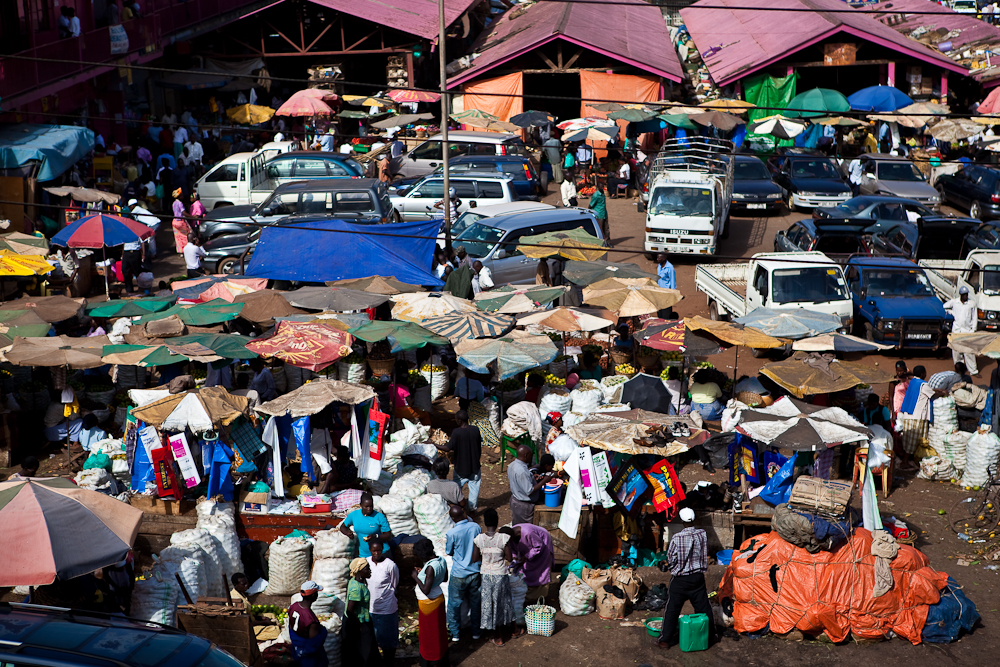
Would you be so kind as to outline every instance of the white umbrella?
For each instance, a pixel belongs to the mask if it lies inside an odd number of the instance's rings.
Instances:
[[[394,319],[419,323],[427,319],[439,317],[455,312],[464,313],[477,313],[478,311],[472,301],[456,297],[446,292],[421,292],[395,295],[391,298],[396,304],[391,311]]]
[[[750,124],[747,129],[748,133],[764,134],[773,136],[780,139],[792,139],[802,133],[806,127],[804,123],[798,120],[788,118],[779,114],[755,121]]]
[[[797,451],[820,451],[842,444],[865,442],[871,437],[871,431],[841,408],[814,406],[786,397],[781,398],[771,406],[759,409],[745,409],[740,412],[736,431],[764,444]]]
[[[536,325],[557,331],[567,332],[572,331],[594,331],[615,325],[613,321],[599,317],[568,307],[561,307],[550,310],[545,310],[522,317],[517,320],[518,325]]]

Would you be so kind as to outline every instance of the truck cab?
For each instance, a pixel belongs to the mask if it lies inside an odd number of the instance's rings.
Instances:
[[[644,249],[650,258],[657,252],[694,254],[716,254],[718,239],[727,237],[734,176],[733,156],[733,143],[723,140],[698,137],[668,140],[654,161],[649,176],[649,194],[645,228]]]
[[[854,306],[854,319],[857,333],[870,341],[893,345],[897,348],[939,348],[946,343],[947,335],[951,330],[953,319],[945,310],[924,270],[908,259],[897,257],[870,257],[858,256],[850,259],[846,267],[846,275]]]
[[[978,310],[978,330],[1000,331],[1000,250],[972,250],[964,260],[921,260],[917,263],[925,272],[939,298],[945,302],[958,297],[961,287],[968,288]]]

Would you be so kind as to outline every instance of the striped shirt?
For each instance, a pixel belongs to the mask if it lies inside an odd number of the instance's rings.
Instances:
[[[667,550],[667,564],[672,575],[679,576],[701,573],[707,571],[707,538],[704,530],[692,527],[687,527],[672,537]]]

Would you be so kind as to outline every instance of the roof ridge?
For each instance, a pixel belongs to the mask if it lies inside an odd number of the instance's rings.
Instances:
[[[553,34],[565,35],[565,29],[570,17],[570,14],[574,5],[570,2],[566,2],[561,9],[561,15],[553,30]]]

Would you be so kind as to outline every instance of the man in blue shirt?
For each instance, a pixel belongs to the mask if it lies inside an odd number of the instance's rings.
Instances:
[[[668,260],[667,254],[662,252],[657,254],[657,267],[656,271],[659,278],[657,286],[670,289],[676,289],[676,276],[674,266]]]
[[[340,532],[352,539],[357,538],[360,557],[367,558],[372,555],[368,543],[370,539],[377,539],[387,543],[392,537],[390,526],[385,516],[381,513],[374,510],[372,494],[367,491],[361,494],[360,509],[350,512],[340,525]],[[353,533],[351,527],[355,528]]]
[[[460,609],[463,601],[467,601],[470,607],[473,632],[473,639],[479,639],[481,635],[480,626],[481,603],[480,592],[481,585],[480,562],[473,562],[474,540],[481,532],[478,525],[468,519],[463,508],[452,504],[449,515],[456,524],[447,532],[445,552],[454,558],[448,584],[449,588],[447,607],[447,623],[452,642],[459,641],[460,623]]]

